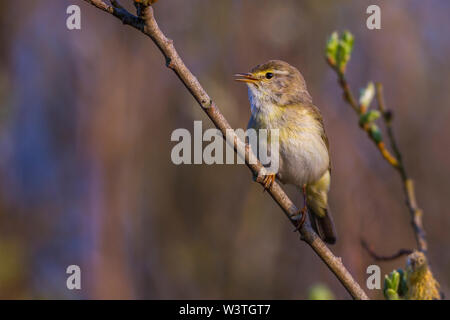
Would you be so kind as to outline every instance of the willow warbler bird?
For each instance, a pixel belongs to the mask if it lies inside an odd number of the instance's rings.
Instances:
[[[322,117],[318,108],[314,106],[303,77],[297,69],[285,62],[278,60],[271,60],[253,68],[250,73],[240,73],[235,75],[237,80],[247,84],[251,110],[251,117],[248,124],[248,128],[259,129],[279,129],[279,168],[277,173],[266,176],[264,181],[266,188],[270,188],[275,178],[285,184],[291,184],[303,191],[304,206],[301,211],[302,217],[299,223],[298,228],[303,224],[306,211],[310,212],[311,224],[325,242],[332,244],[336,242],[336,234],[333,221],[328,206],[328,193],[330,185],[330,161],[328,140],[324,128]]]

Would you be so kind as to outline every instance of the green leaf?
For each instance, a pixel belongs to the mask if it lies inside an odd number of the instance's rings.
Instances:
[[[311,300],[334,300],[334,296],[330,289],[326,286],[322,284],[318,283],[311,287],[308,293],[308,299]]]
[[[372,123],[369,130],[370,135],[377,144],[382,141],[382,135],[380,130],[376,124]]]
[[[362,89],[360,94],[359,103],[360,105],[365,107],[369,107],[375,95],[375,87],[373,83],[374,82],[369,82],[366,88]]]
[[[336,58],[338,47],[339,41],[339,37],[337,32],[336,31],[332,33],[327,42],[326,49],[326,55],[330,62],[334,64],[336,64]]]
[[[398,285],[400,280],[400,276],[398,272],[395,270],[390,273],[390,274],[385,276],[385,280],[384,289],[391,289],[395,291],[399,290],[398,289]]]
[[[346,66],[351,57],[351,55],[353,48],[354,42],[354,38],[352,34],[348,31],[345,31],[341,38],[339,42],[338,53],[338,60],[337,58],[339,68],[341,72],[345,72]]]
[[[353,49],[354,42],[354,38],[352,34],[348,31],[345,31],[342,37],[342,40],[348,48],[349,52],[348,52],[350,55]]]
[[[383,292],[384,295],[387,300],[399,300],[400,298],[398,291],[400,280],[401,277],[399,271],[395,270],[390,273],[390,274],[385,276],[385,278]]]
[[[338,68],[339,72],[345,72],[346,66],[351,57],[351,53],[353,49],[354,39],[353,35],[347,31],[344,32],[341,38],[339,38],[339,34],[336,31],[332,33],[327,42],[326,50],[326,54],[327,58],[332,65]]]
[[[364,124],[369,124],[373,122],[378,119],[381,115],[381,113],[377,110],[371,110],[365,113],[360,116],[359,124],[362,126],[366,125]]]
[[[386,290],[393,287],[392,285],[392,281],[391,280],[388,276],[389,275],[385,275],[384,284],[384,289]]]
[[[398,294],[392,289],[386,289],[388,290],[384,291],[384,295],[387,300],[400,300],[400,298]]]
[[[401,296],[405,296],[407,294],[408,290],[407,282],[407,278],[406,271],[405,273],[402,269],[398,269],[398,271],[400,275],[400,281],[398,290],[397,290],[399,295]]]
[[[397,271],[393,271],[391,283],[392,283],[392,288],[393,288],[397,291],[399,286],[400,280],[400,275]]]
[[[401,269],[396,269],[398,270],[393,270],[390,274],[385,276],[383,291],[384,296],[388,300],[399,300],[403,299],[407,292],[406,273]]]

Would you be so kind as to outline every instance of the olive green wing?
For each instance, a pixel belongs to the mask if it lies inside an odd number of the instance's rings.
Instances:
[[[311,104],[307,106],[310,111],[313,115],[316,120],[320,123],[321,127],[321,137],[323,141],[326,146],[329,157],[329,169],[331,173],[331,156],[329,146],[329,141],[327,136],[326,133],[324,125],[323,118],[320,111],[315,105]]]

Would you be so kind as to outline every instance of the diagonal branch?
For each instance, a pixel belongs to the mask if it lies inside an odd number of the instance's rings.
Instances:
[[[177,52],[172,41],[165,36],[159,28],[154,16],[152,7],[141,4],[137,4],[140,16],[136,17],[118,5],[116,1],[112,1],[112,6],[106,4],[100,0],[83,0],[118,18],[125,24],[129,25],[150,37],[165,57],[167,67],[172,69],[214,124],[224,135],[232,138],[226,142],[232,144],[236,152],[245,159],[246,164],[250,169],[256,178],[256,182],[263,184],[263,178],[265,174],[265,169],[257,159],[251,150],[250,146],[238,138],[225,118],[195,77],[186,66]],[[354,299],[368,300],[367,296],[342,263],[341,259],[333,254],[311,227],[309,223],[305,223],[300,229],[301,239],[310,245],[310,246],[334,274]],[[298,210],[278,183],[274,182],[268,191],[274,200],[281,208],[286,216],[295,227],[297,223],[294,217],[298,215]]]

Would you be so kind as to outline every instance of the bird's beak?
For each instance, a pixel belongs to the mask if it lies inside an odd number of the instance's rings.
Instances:
[[[256,83],[260,80],[253,75],[254,74],[248,73],[238,73],[233,75],[236,77],[235,81],[250,83]]]

